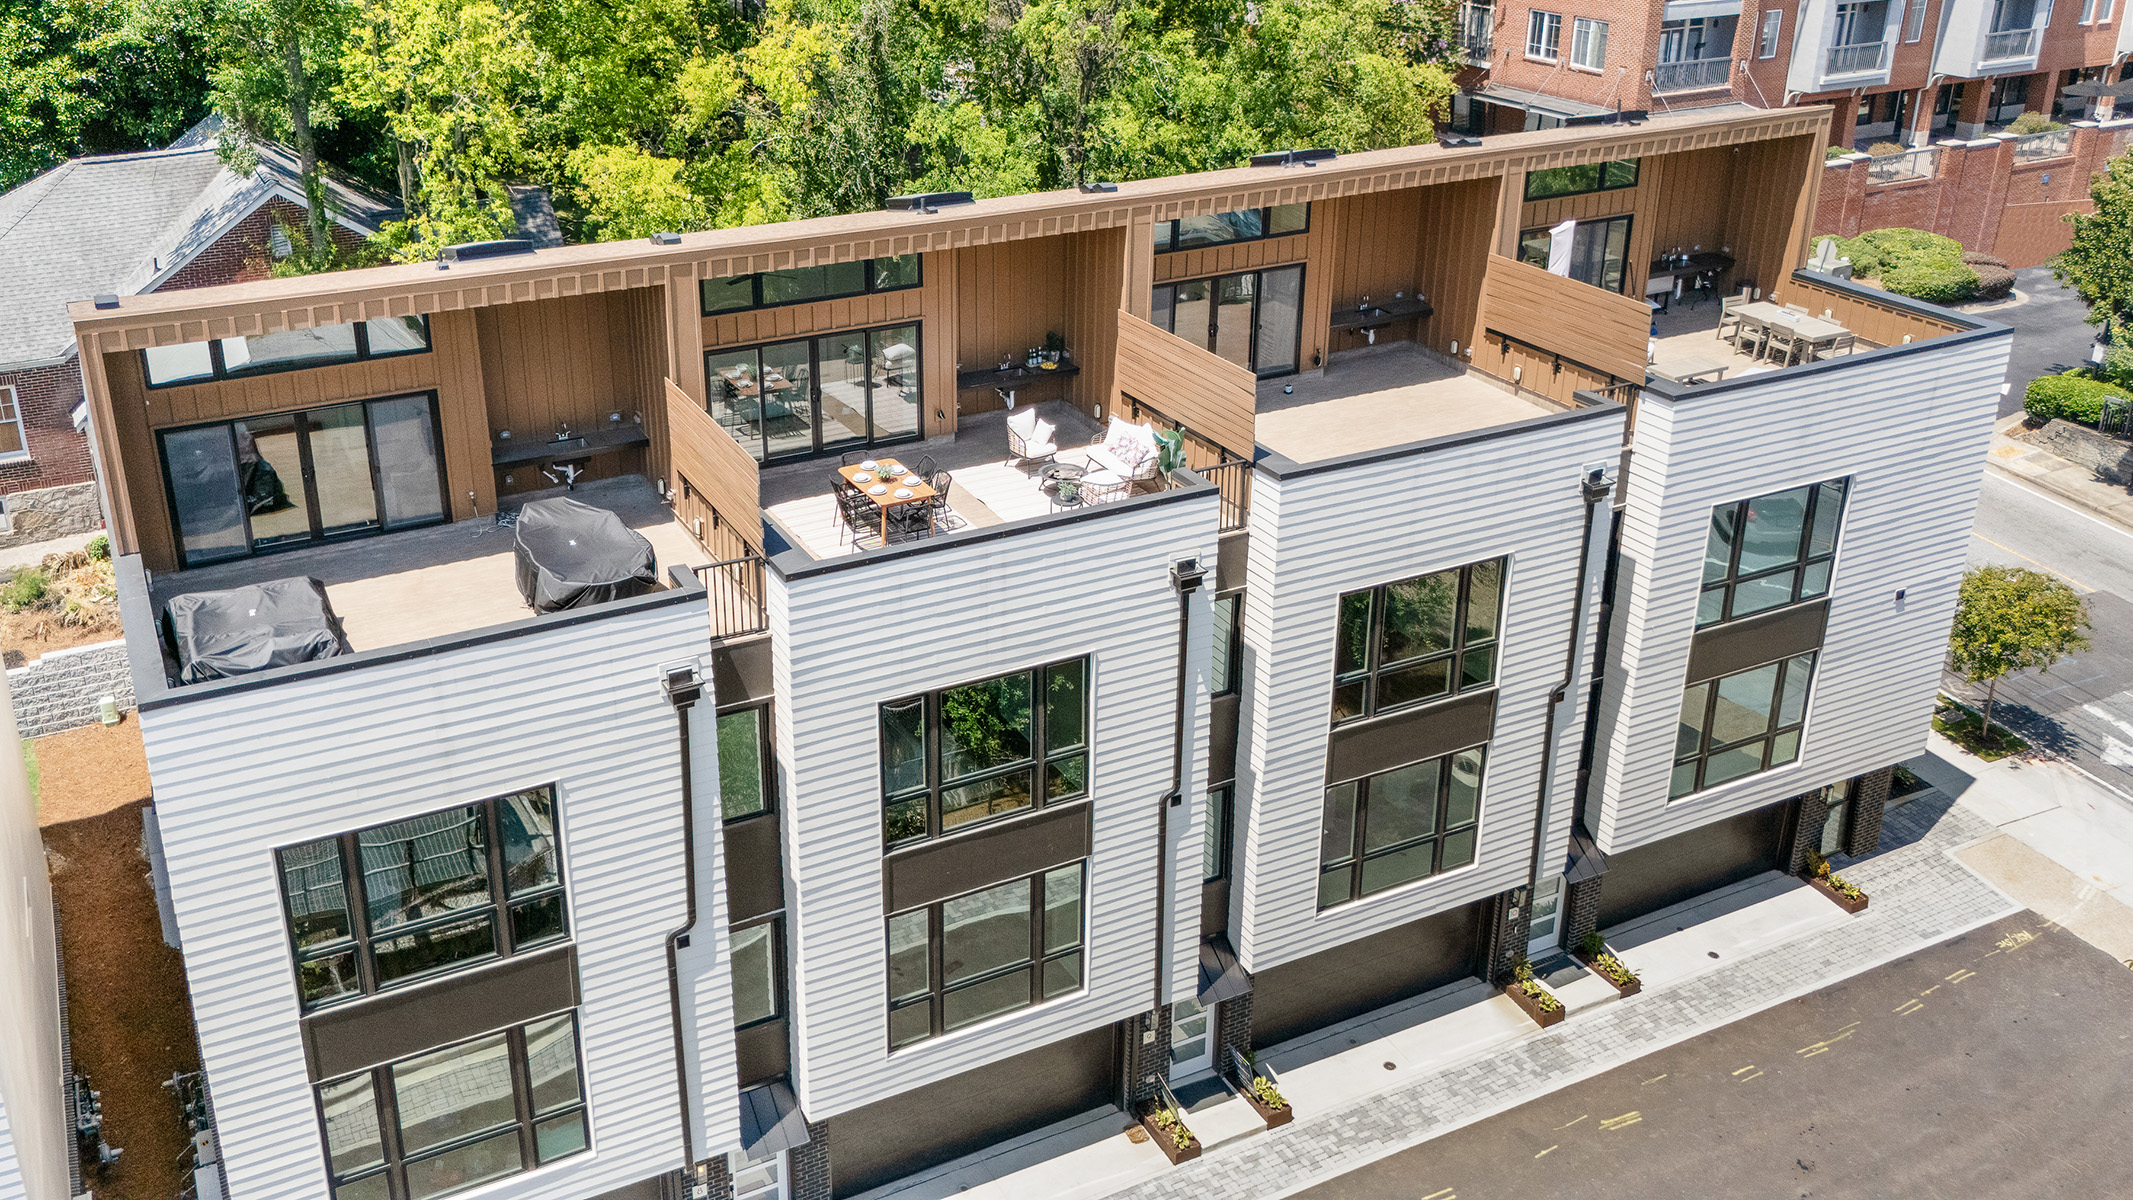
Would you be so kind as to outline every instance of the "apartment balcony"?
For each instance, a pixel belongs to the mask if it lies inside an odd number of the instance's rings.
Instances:
[[[1986,35],[1981,61],[1989,64],[2034,58],[2038,32],[2034,27],[1992,31]]]
[[[2025,72],[2036,68],[2044,29],[2052,14],[2051,6],[2038,0],[1947,0],[1948,10],[1941,23],[1942,33],[1933,50],[1932,70],[1950,77],[1969,78]]]
[[[1653,92],[1659,94],[1717,89],[1726,87],[1729,83],[1732,61],[1729,56],[1702,59],[1661,62],[1654,67]]]
[[[1891,46],[1886,40],[1868,43],[1834,46],[1828,51],[1825,76],[1831,78],[1883,72],[1887,68]]]

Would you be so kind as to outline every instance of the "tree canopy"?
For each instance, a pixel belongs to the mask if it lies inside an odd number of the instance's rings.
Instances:
[[[2108,319],[2123,327],[2133,318],[2133,153],[2114,158],[2090,183],[2094,212],[2069,216],[2073,229],[2071,247],[2052,260],[2053,271],[2059,281],[2074,288],[2090,307],[2089,321],[2099,324]]]
[[[2068,584],[2043,572],[1993,565],[1968,570],[1959,588],[1957,609],[1948,640],[1952,666],[1970,682],[1987,684],[1988,691],[1980,728],[1989,734],[1991,706],[1998,681],[2011,673],[2031,668],[2046,669],[2068,654],[2088,648],[2089,616],[2085,600]]]
[[[409,217],[383,240],[400,257],[424,257],[449,242],[496,236],[510,227],[505,187],[528,183],[548,186],[568,236],[584,241],[873,209],[898,192],[961,189],[985,196],[1230,166],[1261,150],[1322,145],[1348,151],[1428,140],[1452,93],[1451,0],[552,0],[0,0],[0,184],[9,185],[74,153],[160,143],[214,107],[252,136],[277,138],[403,199]]]

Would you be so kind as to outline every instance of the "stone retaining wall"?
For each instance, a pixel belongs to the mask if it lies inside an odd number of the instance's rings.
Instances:
[[[0,548],[9,548],[97,530],[103,521],[95,483],[87,482],[8,493],[5,498],[11,527],[0,535]]]
[[[27,666],[6,672],[20,736],[33,739],[98,722],[97,700],[106,693],[115,697],[122,712],[136,705],[124,640],[116,640],[87,646],[49,651]]]
[[[2092,470],[2100,480],[2123,487],[2133,483],[2133,445],[2082,425],[2055,418],[2028,440],[2055,455]]]

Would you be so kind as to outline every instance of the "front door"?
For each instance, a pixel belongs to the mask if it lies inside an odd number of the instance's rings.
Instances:
[[[1185,1000],[1173,1004],[1171,1013],[1170,1082],[1174,1085],[1181,1081],[1211,1072],[1214,1068],[1214,1019],[1219,1006],[1203,1008],[1195,1000]]]
[[[1527,952],[1528,958],[1540,958],[1552,955],[1557,947],[1563,884],[1561,876],[1553,876],[1543,881],[1534,892],[1530,908]]]

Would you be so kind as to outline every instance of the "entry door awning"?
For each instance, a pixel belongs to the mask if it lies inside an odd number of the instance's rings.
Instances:
[[[1196,1000],[1204,1007],[1246,995],[1252,990],[1252,976],[1242,966],[1225,936],[1218,934],[1203,941],[1200,947],[1199,990]]]
[[[780,1080],[743,1090],[740,1094],[740,1117],[742,1150],[751,1157],[759,1157],[774,1151],[790,1150],[811,1141],[796,1097],[784,1081]]]

